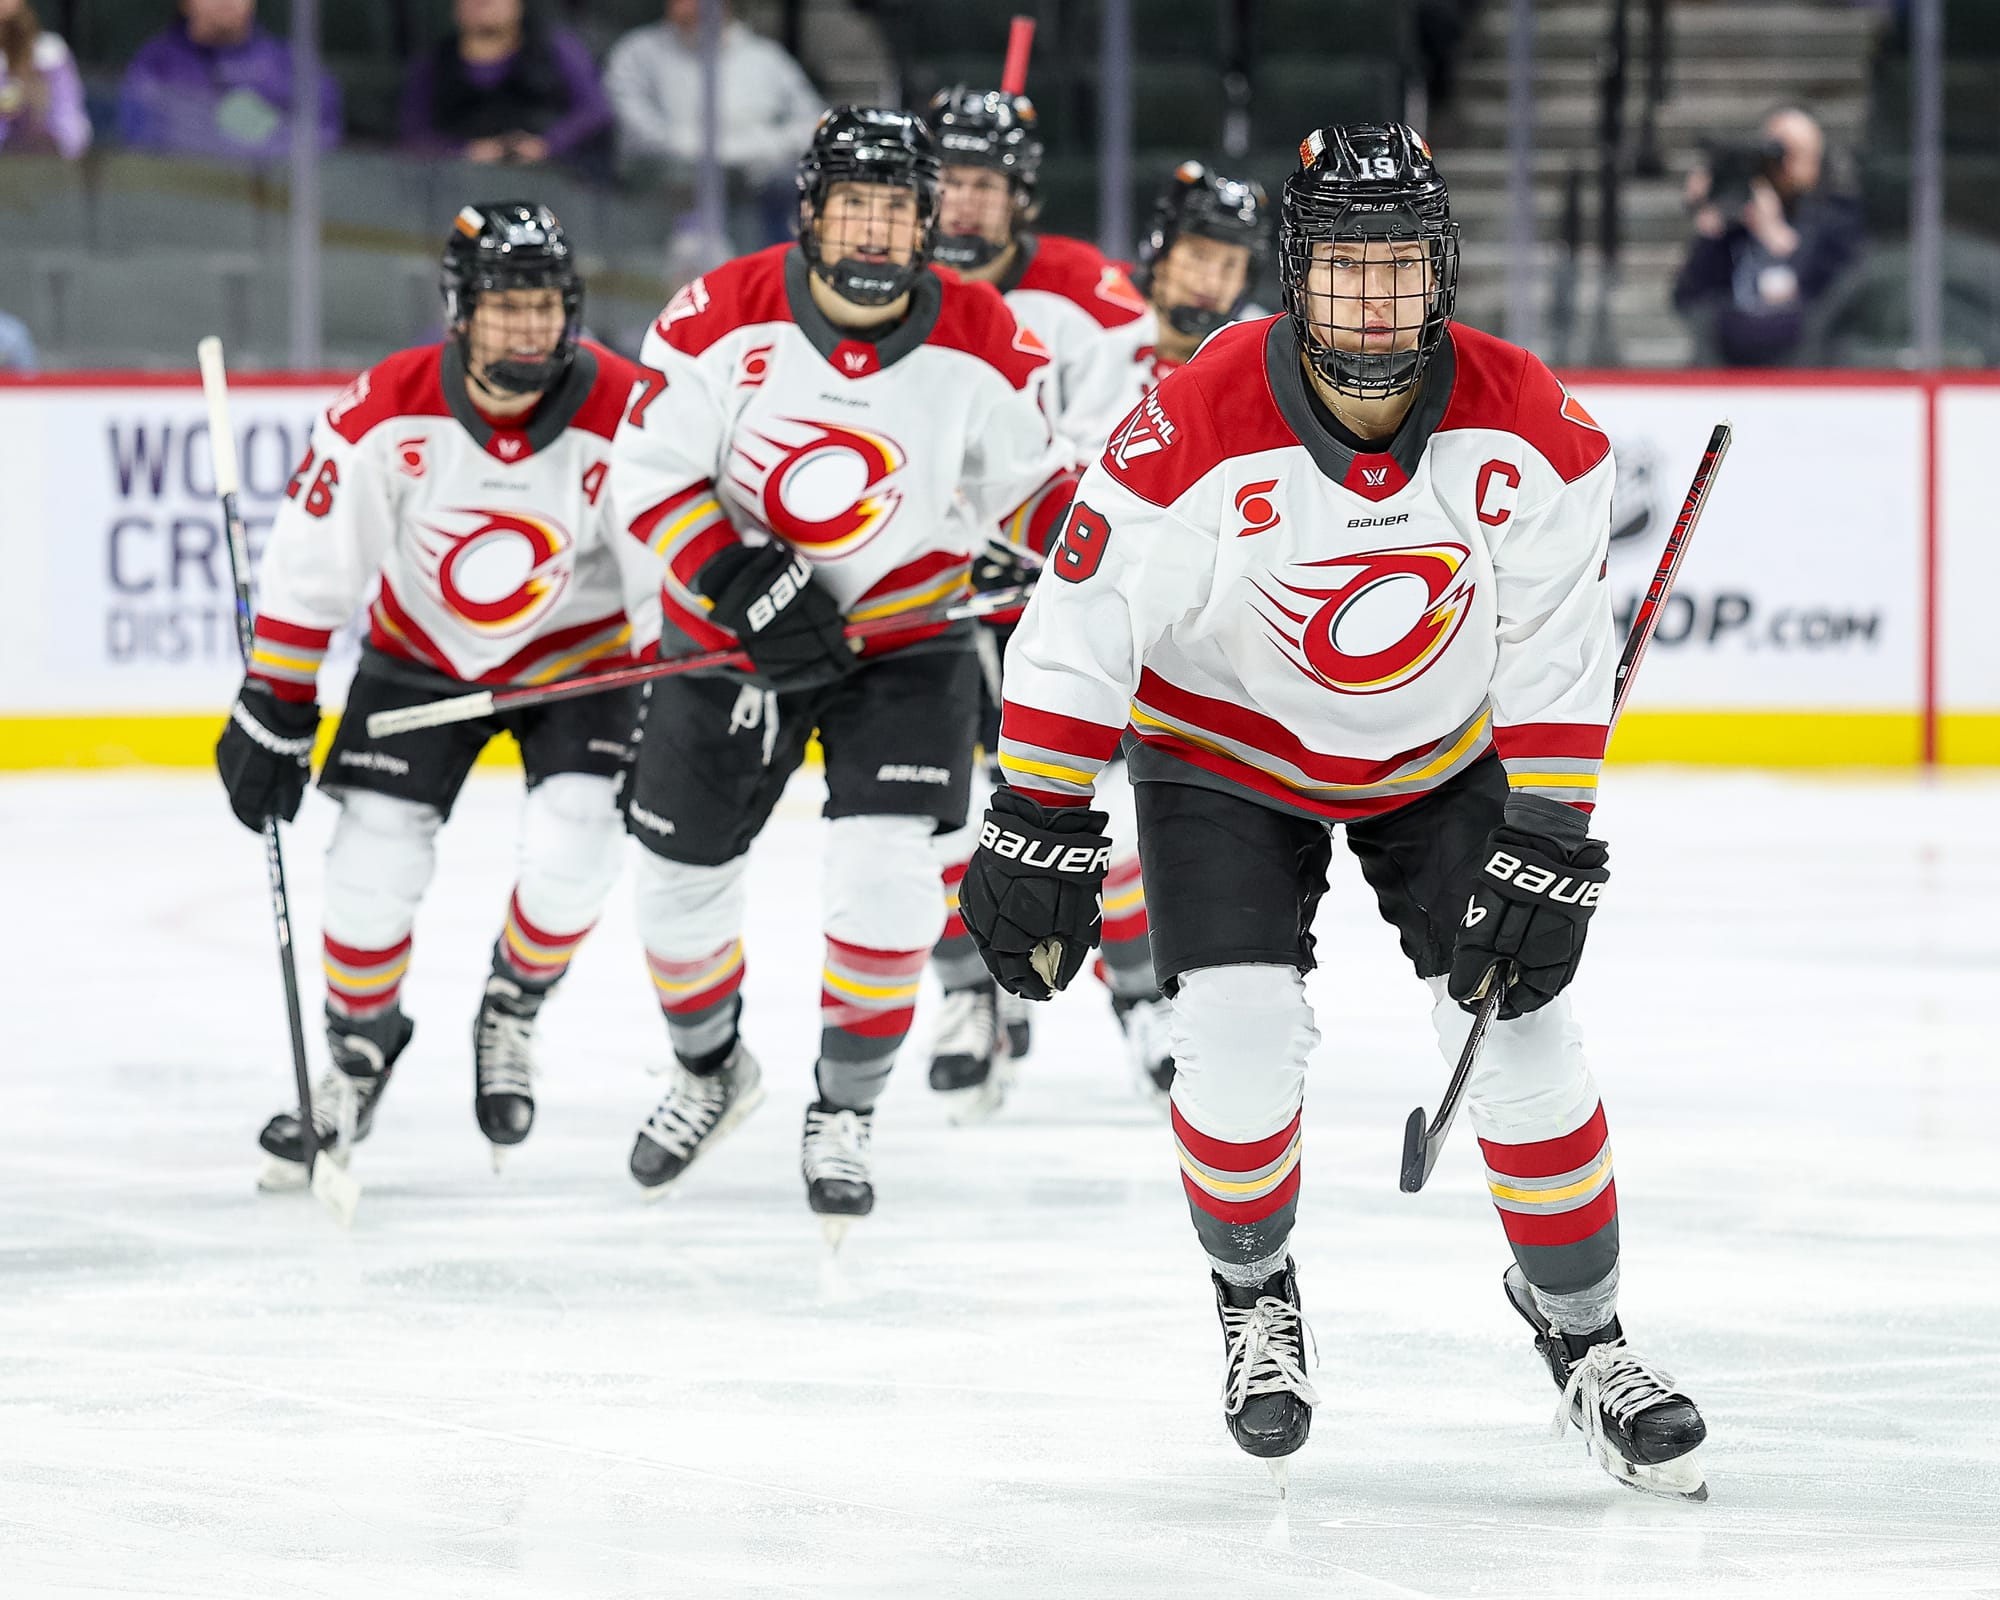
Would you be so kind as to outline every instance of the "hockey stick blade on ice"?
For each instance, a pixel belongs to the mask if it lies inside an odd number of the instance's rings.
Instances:
[[[365,724],[370,738],[382,738],[418,729],[484,718],[506,711],[542,706],[692,671],[750,667],[749,657],[740,650],[728,647],[541,685],[481,691],[371,714]],[[944,608],[868,619],[845,627],[846,638],[857,644],[880,635],[985,616],[1023,602],[1033,585],[1023,584],[986,592]]]
[[[355,1178],[318,1148],[292,934],[289,899],[277,818],[266,817],[262,830],[277,946],[289,1027],[289,1039],[299,1107],[301,1147],[313,1194],[345,1225],[351,1225],[361,1192]],[[247,538],[238,503],[239,466],[230,417],[222,342],[212,335],[199,341],[198,357],[206,401],[216,489],[221,503],[234,594],[237,640],[247,672],[254,644]]]
[[[1648,589],[1636,612],[1616,669],[1610,727],[1614,728],[1627,699],[1629,689],[1674,584],[1692,534],[1734,434],[1726,419],[1714,427]],[[1504,979],[1496,980],[1481,1001],[1434,1120],[1427,1121],[1423,1107],[1414,1108],[1406,1124],[1399,1185],[1407,1194],[1420,1191],[1433,1171],[1475,1065],[1481,1044],[1504,999]]]

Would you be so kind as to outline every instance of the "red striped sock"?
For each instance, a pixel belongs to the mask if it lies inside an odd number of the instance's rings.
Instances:
[[[338,1014],[357,1019],[378,1016],[397,1007],[401,983],[408,969],[412,942],[409,935],[387,949],[369,950],[347,945],[326,934],[323,938],[323,965],[327,981],[329,1007]]]
[[[1206,1252],[1216,1261],[1248,1265],[1282,1257],[1294,1221],[1302,1168],[1302,1107],[1295,1106],[1288,1121],[1268,1135],[1247,1141],[1223,1139],[1199,1131],[1176,1103],[1170,1113],[1184,1185],[1196,1231]]]
[[[495,947],[496,969],[515,977],[525,988],[547,989],[562,977],[575,952],[593,925],[569,934],[550,933],[529,920],[521,909],[518,885],[510,897],[506,921]]]
[[[875,950],[827,937],[822,983],[822,1055],[851,1060],[893,1055],[910,1029],[921,975],[931,952]]]
[[[1509,1144],[1480,1139],[1490,1191],[1509,1242],[1530,1284],[1551,1294],[1575,1293],[1601,1282],[1616,1262],[1618,1250],[1617,1198],[1607,1126],[1600,1103],[1579,1128],[1546,1140]]]

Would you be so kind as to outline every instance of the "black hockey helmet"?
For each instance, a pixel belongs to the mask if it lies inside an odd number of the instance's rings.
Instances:
[[[577,271],[573,250],[560,223],[548,208],[528,200],[472,203],[459,210],[441,256],[440,279],[446,325],[470,371],[469,331],[473,312],[481,293],[514,289],[556,288],[561,294],[565,320],[561,339],[550,355],[539,361],[504,360],[488,367],[480,377],[492,388],[520,395],[550,389],[572,362],[581,325],[583,283]]]
[[[1252,180],[1233,180],[1212,171],[1197,160],[1183,161],[1158,196],[1146,231],[1138,244],[1134,283],[1150,297],[1155,268],[1183,234],[1247,246],[1250,256],[1243,293],[1225,310],[1188,306],[1169,307],[1165,313],[1169,325],[1184,335],[1203,338],[1239,315],[1270,253],[1270,201],[1262,185]]]
[[[911,112],[881,108],[840,106],[823,113],[796,173],[801,206],[799,243],[811,270],[847,301],[869,305],[889,304],[907,292],[929,265],[935,248],[941,167],[935,140],[923,120]],[[920,227],[915,250],[908,263],[871,263],[849,257],[829,263],[821,258],[816,224],[831,186],[844,182],[877,184],[914,190]]]
[[[939,90],[929,101],[926,115],[938,141],[941,160],[946,165],[976,166],[998,171],[1008,179],[1012,198],[1011,233],[1032,219],[1038,207],[1036,189],[1044,149],[1034,105],[1026,95],[974,89],[962,84]],[[956,269],[975,270],[991,262],[1005,246],[978,235],[945,235],[938,240],[937,259]]]
[[[1392,395],[1415,386],[1443,339],[1455,304],[1459,262],[1459,227],[1451,218],[1447,188],[1422,137],[1406,125],[1361,123],[1327,127],[1310,133],[1300,146],[1301,166],[1284,185],[1280,216],[1280,274],[1284,306],[1315,369],[1339,392],[1360,396]],[[1339,242],[1367,246],[1413,240],[1423,243],[1429,281],[1422,291],[1395,289],[1396,331],[1416,326],[1416,345],[1406,350],[1342,350],[1323,343],[1310,312],[1307,280],[1316,248]]]

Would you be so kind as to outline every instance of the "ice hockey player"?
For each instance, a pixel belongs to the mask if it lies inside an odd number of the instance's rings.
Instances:
[[[1153,317],[1122,268],[1085,241],[1036,230],[1037,185],[1043,148],[1029,97],[958,86],[937,92],[926,112],[939,143],[944,172],[937,261],[968,278],[999,287],[1017,319],[1048,347],[1054,369],[1052,415],[1081,463],[1095,458],[1110,427],[1130,409],[1132,375],[1155,340]],[[962,1121],[990,1115],[1004,1100],[1016,1062],[1030,1047],[1028,1008],[997,992],[964,931],[957,909],[958,883],[975,841],[970,828],[937,841],[948,912],[934,962],[946,999],[932,1046],[931,1085],[958,1103],[953,1114]],[[1128,836],[1113,894],[1124,901],[1106,942],[1107,971],[1130,1048],[1161,1071],[1160,1028],[1147,1028],[1150,1011],[1132,1006],[1153,994],[1144,929],[1143,896]],[[998,659],[1018,613],[1002,613],[987,625],[988,678],[998,680]],[[997,686],[989,680],[981,718],[983,746],[991,753],[997,732]]]
[[[393,354],[357,378],[316,423],[263,557],[252,663],[216,750],[232,808],[247,828],[296,814],[308,780],[318,714],[315,683],[329,642],[376,582],[364,651],[320,784],[341,805],[325,868],[326,1032],[333,1064],[314,1101],[315,1128],[337,1160],[370,1131],[380,1098],[414,1031],[399,1002],[415,915],[434,871],[434,839],[482,747],[503,730],[518,739],[527,782],[518,867],[473,1030],[475,1116],[495,1154],[527,1137],[535,1114],[533,1036],[537,1013],[596,919],[624,855],[623,827],[614,791],[638,710],[631,692],[376,740],[364,730],[368,714],[463,692],[465,684],[541,684],[606,665],[655,639],[659,562],[618,528],[608,478],[612,437],[639,372],[630,362],[579,338],[583,288],[564,229],[544,206],[516,201],[469,205],[457,214],[441,260],[446,341]],[[261,1132],[271,1187],[304,1182],[297,1116],[280,1113]]]
[[[1290,1239],[1299,1194],[1302,1081],[1318,1033],[1303,988],[1336,825],[1434,1001],[1432,1019],[1445,1060],[1454,1061],[1487,984],[1507,985],[1467,1100],[1513,1261],[1504,1284],[1597,1459],[1631,1486],[1700,1498],[1702,1419],[1693,1403],[1627,1345],[1617,1316],[1618,1220],[1606,1123],[1566,995],[1606,876],[1606,847],[1587,836],[1618,654],[1603,575],[1614,464],[1604,435],[1531,354],[1451,322],[1459,260],[1445,185],[1422,138],[1404,126],[1351,125],[1312,132],[1281,198],[1280,271],[1286,314],[1229,327],[1160,387],[1086,477],[1008,657],[1001,762],[1010,787],[995,793],[964,888],[964,918],[1000,982],[1034,999],[1067,985],[1088,958],[1107,847],[1091,784],[1129,724],[1156,963],[1173,994],[1172,1124],[1197,1237],[1209,1259],[1225,1344],[1225,1422],[1243,1450],[1279,1463],[1305,1443],[1314,1406]]]
[[[820,889],[825,944],[816,1096],[804,1118],[801,1164],[810,1204],[833,1238],[873,1205],[872,1112],[910,1023],[921,971],[945,918],[931,838],[962,823],[967,806],[980,672],[969,627],[932,620],[965,590],[972,555],[1009,518],[1043,544],[1075,485],[1071,462],[1041,410],[1047,357],[993,289],[929,270],[937,223],[939,164],[933,136],[914,114],[842,106],[823,116],[799,169],[800,240],[731,262],[682,289],[654,324],[641,355],[666,386],[633,410],[618,436],[615,473],[633,531],[669,562],[663,636],[673,649],[742,645],[755,670],[671,677],[652,686],[629,806],[629,827],[642,844],[638,919],[677,1059],[670,1088],[635,1140],[630,1170],[649,1191],[668,1184],[762,1097],[759,1066],[740,1038],[745,857],[817,729],[825,760],[828,821]],[[851,650],[844,624],[905,615],[911,624]]]
[[[1191,159],[1179,165],[1159,194],[1137,253],[1133,282],[1146,297],[1156,319],[1156,342],[1143,351],[1114,415],[1104,419],[1105,438],[1162,378],[1189,360],[1204,340],[1243,314],[1270,255],[1272,221],[1268,197],[1262,185],[1252,180],[1231,179]]]

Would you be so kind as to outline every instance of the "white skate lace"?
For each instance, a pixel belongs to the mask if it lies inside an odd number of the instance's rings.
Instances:
[[[352,1145],[358,1122],[364,1089],[354,1078],[336,1066],[325,1072],[314,1090],[312,1119],[320,1147],[335,1150]]]
[[[963,1055],[978,1059],[989,1059],[994,1055],[997,1035],[996,1012],[993,992],[984,987],[946,992],[937,1034],[933,1047],[933,1057]]]
[[[1551,1434],[1562,1437],[1573,1420],[1581,1427],[1593,1452],[1605,1449],[1604,1417],[1607,1412],[1621,1425],[1628,1425],[1639,1413],[1667,1399],[1679,1397],[1671,1375],[1635,1357],[1619,1339],[1593,1346],[1572,1368],[1551,1426]]]
[[[1318,1405],[1318,1395],[1305,1374],[1301,1334],[1310,1339],[1310,1330],[1295,1307],[1277,1296],[1261,1295],[1251,1307],[1221,1306],[1221,1315],[1226,1339],[1225,1374],[1222,1392],[1226,1415],[1236,1415],[1251,1396],[1287,1392],[1295,1394],[1308,1406]]]
[[[504,1094],[532,1098],[534,1065],[532,1057],[533,1023],[531,1019],[515,1016],[496,1007],[488,1009],[481,1019],[477,1053],[478,1092],[483,1096]]]
[[[802,1162],[808,1182],[823,1179],[867,1184],[872,1181],[870,1158],[871,1128],[864,1115],[849,1108],[833,1112],[808,1110],[804,1128]]]
[[[725,1071],[702,1077],[676,1065],[674,1083],[644,1124],[643,1133],[676,1157],[687,1158],[720,1118],[729,1097],[730,1088]]]

